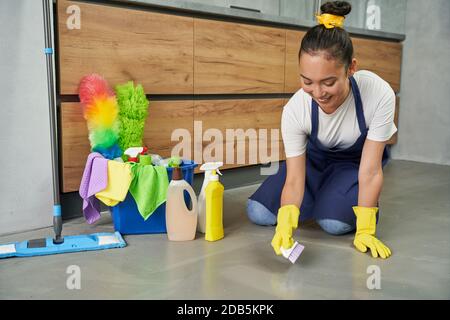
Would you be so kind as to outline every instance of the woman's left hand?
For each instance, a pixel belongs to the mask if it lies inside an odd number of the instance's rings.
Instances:
[[[390,249],[386,246],[379,240],[375,237],[369,234],[365,234],[361,234],[355,235],[354,244],[357,249],[363,253],[367,251],[367,248],[370,248],[373,257],[376,258],[379,256],[383,259],[390,257],[392,253],[391,253]]]
[[[367,248],[370,248],[373,257],[376,258],[379,256],[384,259],[389,258],[392,254],[391,250],[375,237],[376,225],[376,214],[378,211],[378,207],[364,207],[356,206],[352,208],[357,218],[356,222],[357,226],[355,237],[353,243],[357,249],[363,253],[367,251]]]

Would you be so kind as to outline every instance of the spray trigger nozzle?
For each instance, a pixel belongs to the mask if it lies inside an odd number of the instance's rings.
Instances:
[[[223,174],[217,169],[213,169],[215,170],[211,170],[211,175],[217,175],[218,174],[222,176]]]
[[[223,166],[223,162],[207,162],[200,166],[200,170],[205,172],[207,171],[211,173],[211,174],[215,174],[218,173],[219,175],[223,175],[222,174],[219,169],[219,167]]]

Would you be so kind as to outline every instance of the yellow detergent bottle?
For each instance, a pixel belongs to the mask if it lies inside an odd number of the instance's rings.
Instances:
[[[200,171],[204,171],[204,178],[199,196],[198,197],[198,219],[197,230],[201,233],[205,234],[206,230],[206,199],[205,192],[206,188],[210,181],[210,177],[213,171],[215,171],[221,175],[219,168],[223,166],[223,162],[206,162],[200,166]]]
[[[223,220],[223,200],[224,186],[219,182],[219,177],[214,169],[210,176],[210,180],[205,190],[206,214],[206,221],[205,240],[210,241],[216,241],[221,239],[224,237]]]

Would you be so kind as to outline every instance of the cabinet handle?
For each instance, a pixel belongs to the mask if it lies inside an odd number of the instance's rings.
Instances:
[[[230,5],[230,8],[235,9],[243,10],[248,11],[256,12],[261,13],[261,10],[252,8],[242,7],[237,6],[233,5]]]

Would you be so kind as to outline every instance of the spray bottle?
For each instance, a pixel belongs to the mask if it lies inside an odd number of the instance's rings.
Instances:
[[[204,234],[206,230],[206,207],[205,194],[205,190],[210,180],[209,179],[211,175],[212,170],[216,171],[221,175],[220,171],[217,169],[223,166],[223,162],[208,162],[203,164],[200,168],[201,171],[204,171],[204,179],[198,199],[198,219],[197,230]]]
[[[219,178],[216,171],[218,171],[217,169],[211,171],[209,178],[210,181],[205,189],[206,215],[206,221],[205,240],[210,241],[216,241],[221,239],[224,237],[223,220],[223,200],[224,186],[220,183]]]
[[[148,149],[147,147],[131,147],[124,151],[124,155],[128,156],[127,161],[132,162],[138,162],[139,158],[138,159],[139,155],[144,155],[147,153]]]

